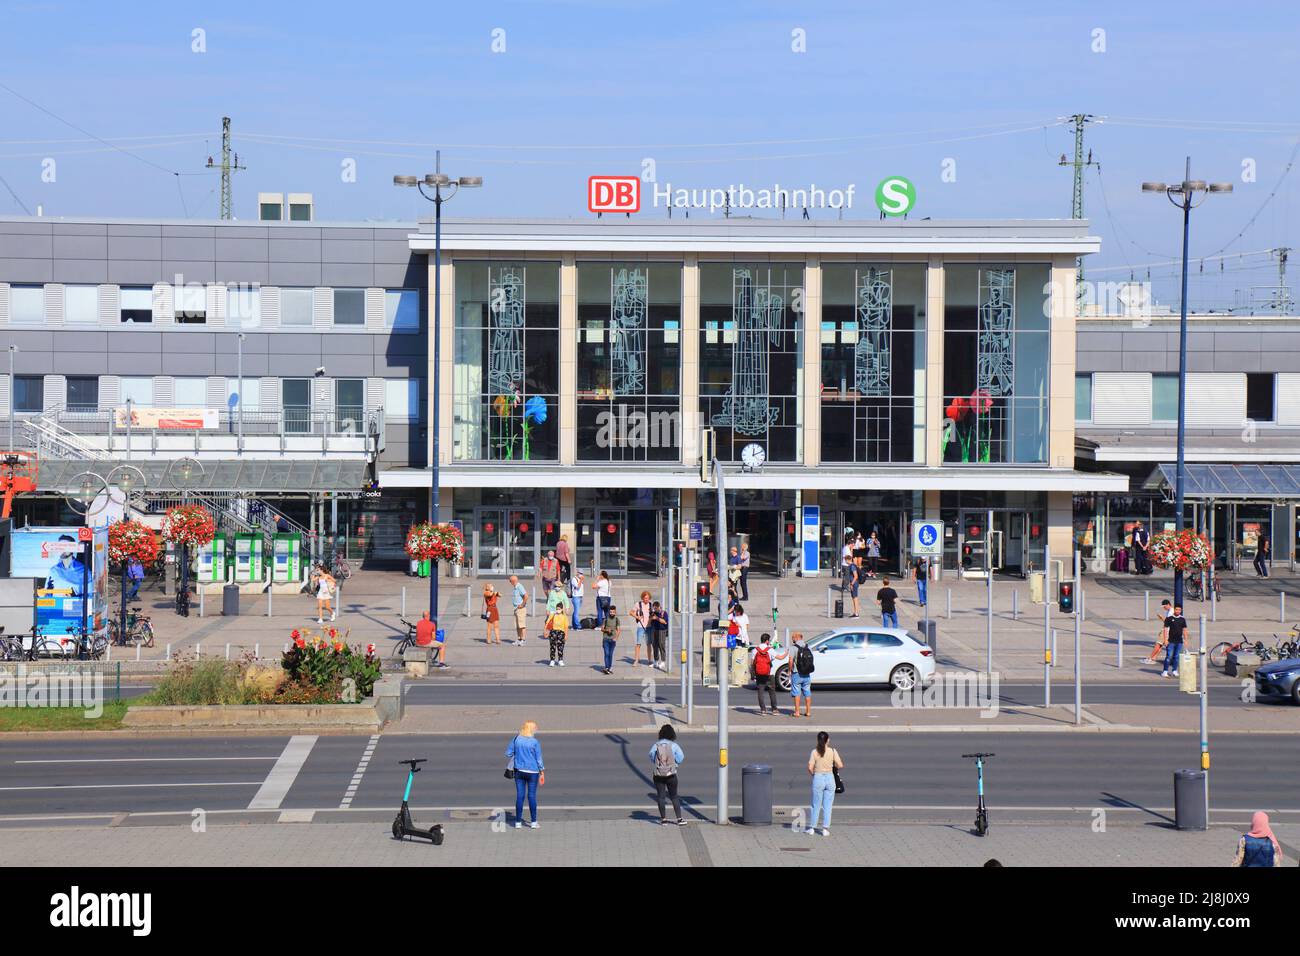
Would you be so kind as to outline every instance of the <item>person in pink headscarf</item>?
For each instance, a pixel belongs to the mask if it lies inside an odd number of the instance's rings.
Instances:
[[[1267,813],[1259,811],[1253,814],[1251,830],[1240,838],[1233,863],[1233,867],[1282,867],[1282,854],[1281,847],[1271,829]]]

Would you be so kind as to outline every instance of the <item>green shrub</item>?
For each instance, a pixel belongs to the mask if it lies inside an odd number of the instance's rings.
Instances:
[[[245,702],[245,694],[240,685],[240,668],[238,664],[221,660],[192,660],[183,658],[174,662],[165,673],[152,692],[140,699],[142,703],[158,705],[205,705],[240,704]]]

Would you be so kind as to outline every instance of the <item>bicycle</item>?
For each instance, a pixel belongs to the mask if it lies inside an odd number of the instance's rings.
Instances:
[[[982,837],[986,835],[989,829],[988,819],[984,796],[984,780],[983,771],[985,758],[994,757],[994,753],[981,752],[961,755],[965,759],[974,759],[976,763],[978,787],[977,808],[975,823],[975,831],[978,836]]]
[[[1205,601],[1207,591],[1202,581],[1203,575],[1195,574],[1185,579],[1185,586],[1188,598],[1192,600]],[[1219,575],[1215,574],[1211,579],[1211,589],[1216,603],[1221,600],[1220,581]]]
[[[416,636],[416,631],[417,625],[399,616],[399,621],[408,628],[407,633],[398,643],[394,652],[395,656],[400,657],[404,654],[406,650],[417,645]]]
[[[189,587],[178,587],[175,600],[175,606],[177,614],[181,616],[188,617],[190,612],[191,600],[191,595]]]
[[[36,660],[43,657],[54,659],[70,660],[77,646],[74,637],[57,637],[44,635],[40,627],[34,627],[33,632],[33,639],[29,660]]]
[[[1222,641],[1215,645],[1209,652],[1209,661],[1211,665],[1221,670],[1226,667],[1228,654],[1233,652],[1242,651],[1252,652],[1258,654],[1264,649],[1261,641],[1251,642],[1243,633],[1242,640],[1235,642]]]
[[[154,647],[154,632],[150,618],[133,609],[128,610],[125,633],[121,633],[119,622],[116,617],[110,618],[107,625],[110,643],[120,646],[134,645],[138,644],[147,647]]]
[[[34,660],[34,646],[29,648],[23,646],[24,638],[20,636],[3,634],[4,628],[0,625],[0,661]]]

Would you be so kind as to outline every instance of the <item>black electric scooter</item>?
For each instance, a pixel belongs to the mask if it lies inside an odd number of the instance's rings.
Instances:
[[[427,762],[427,758],[402,760],[398,762],[409,767],[403,800],[399,811],[392,824],[393,839],[400,840],[407,836],[429,839],[435,846],[443,843],[444,835],[442,825],[437,824],[427,829],[422,829],[415,826],[410,813],[408,803],[415,773],[420,771],[420,764]]]
[[[976,762],[978,787],[977,812],[975,823],[975,831],[978,836],[982,837],[987,834],[989,826],[984,796],[984,785],[983,770],[985,758],[994,757],[994,753],[972,753],[970,754],[962,754],[963,758],[973,758]]]

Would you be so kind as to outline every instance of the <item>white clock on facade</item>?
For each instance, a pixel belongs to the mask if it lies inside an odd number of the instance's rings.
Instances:
[[[745,469],[752,471],[758,469],[764,464],[766,457],[765,451],[762,446],[754,443],[750,443],[743,448],[741,452],[741,461]]]

